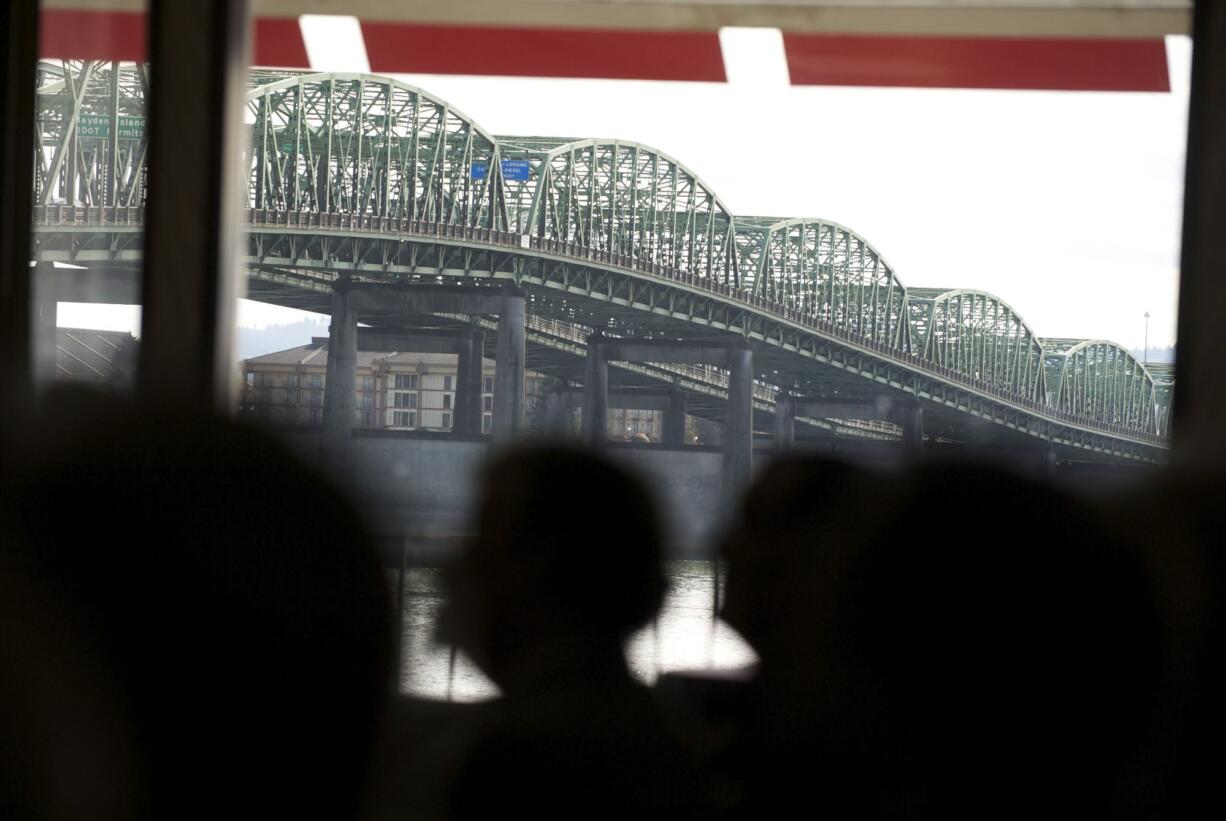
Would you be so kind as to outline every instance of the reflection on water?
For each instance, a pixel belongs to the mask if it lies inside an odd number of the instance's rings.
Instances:
[[[638,632],[627,644],[627,658],[632,671],[643,681],[650,682],[661,672],[683,669],[724,669],[743,666],[756,660],[754,654],[737,633],[721,621],[712,619],[713,587],[712,565],[708,562],[676,561],[668,564],[670,589],[657,624]],[[464,657],[432,641],[433,629],[443,598],[439,585],[439,571],[434,568],[412,568],[406,571],[404,609],[401,633],[403,651],[400,681],[401,691],[421,696],[459,700],[477,700],[497,695],[497,688]]]

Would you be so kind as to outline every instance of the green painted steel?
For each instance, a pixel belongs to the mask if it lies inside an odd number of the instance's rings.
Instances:
[[[35,203],[45,205],[53,204],[124,207],[143,206],[146,187],[145,93],[149,82],[148,67],[96,61],[78,61],[61,64],[40,63],[38,77],[38,120],[35,135]]]
[[[1167,363],[1150,363],[1145,366],[1149,372],[1154,382],[1157,411],[1157,427],[1163,435],[1169,435],[1170,418],[1174,396],[1175,372],[1175,364]]]
[[[739,274],[738,291],[765,300],[783,311],[853,330],[873,342],[901,350],[910,350],[909,328],[906,322],[907,290],[898,280],[893,269],[870,243],[848,228],[828,220],[737,217],[735,230]]]
[[[255,71],[249,76],[252,87],[247,96],[247,117],[252,133],[247,197],[250,208],[313,213],[347,214],[409,219],[479,227],[505,227],[499,201],[498,151],[494,138],[449,104],[410,85],[386,78],[363,75],[329,74],[286,75],[282,73]],[[474,167],[489,169],[485,175],[474,174]]]
[[[1045,401],[1044,353],[1042,344],[1019,314],[1005,302],[992,294],[976,290],[913,288],[908,292],[908,311],[914,350],[927,362],[966,375],[976,381],[1014,393],[1033,401]]]
[[[906,287],[878,250],[848,227],[823,219],[735,216],[706,182],[683,163],[658,150],[630,141],[549,137],[495,137],[446,101],[394,79],[360,74],[252,71],[245,105],[250,134],[245,187],[251,227],[247,260],[252,278],[289,282],[346,274],[376,281],[413,282],[448,277],[507,278],[532,290],[532,311],[540,316],[628,335],[738,335],[758,346],[761,385],[811,394],[836,381],[844,392],[901,391],[951,412],[1050,442],[1138,459],[1163,446],[1174,389],[1174,373],[1145,368],[1116,344],[1099,340],[1044,340],[1001,298],[978,290]],[[76,62],[41,66],[39,96],[36,248],[43,260],[138,262],[145,186],[143,113],[150,74],[144,66]]]
[[[703,279],[723,281],[735,275],[732,215],[709,186],[682,163],[658,150],[636,143],[619,141],[500,137],[499,142],[505,160],[526,162],[531,172],[521,181],[502,179],[513,231],[597,252],[690,272]]]
[[[1101,420],[1128,428],[1164,432],[1165,420],[1159,410],[1156,384],[1148,369],[1129,352],[1116,343],[1105,340],[1049,339],[1042,340],[1047,378],[1046,403],[1062,412]]]

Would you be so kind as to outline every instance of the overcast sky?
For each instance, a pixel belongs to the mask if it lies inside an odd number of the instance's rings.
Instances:
[[[735,214],[820,217],[843,223],[873,242],[908,286],[970,287],[993,292],[1017,309],[1040,336],[1106,337],[1133,349],[1143,346],[1144,312],[1150,312],[1150,347],[1174,344],[1191,43],[1184,37],[1167,38],[1173,92],[1169,94],[789,87],[779,35],[770,30],[724,32],[727,84],[397,75],[448,101],[494,134],[537,134],[579,137],[617,137],[649,144],[680,159],[707,181]],[[305,19],[303,29],[313,68],[363,71],[366,58],[353,20]],[[294,321],[301,313],[246,302],[240,309],[240,324],[251,327]],[[87,311],[85,317],[64,304],[59,324],[130,326],[132,313]]]

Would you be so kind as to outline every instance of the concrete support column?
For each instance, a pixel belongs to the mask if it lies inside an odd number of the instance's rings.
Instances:
[[[550,434],[560,437],[565,437],[573,434],[570,428],[570,393],[564,389],[562,391],[554,390],[547,393],[544,399],[545,405],[545,425]]]
[[[474,330],[465,330],[460,333],[458,338],[456,396],[453,426],[453,432],[469,435],[481,434],[482,404],[482,394],[484,333]]]
[[[795,435],[795,406],[789,397],[781,393],[776,398],[774,441],[775,452],[782,453],[791,449],[794,443]]]
[[[1039,476],[1041,481],[1051,483],[1055,481],[1057,473],[1057,457],[1054,449],[1049,448],[1040,454],[1039,467]]]
[[[325,431],[338,434],[346,434],[352,430],[355,422],[356,396],[357,313],[352,306],[349,282],[338,282],[334,285],[324,393],[323,422]]]
[[[918,405],[901,408],[899,414],[899,423],[902,428],[902,438],[904,454],[906,458],[919,461],[923,455],[923,409]]]
[[[748,348],[733,348],[728,350],[729,378],[727,420],[724,435],[723,495],[727,502],[737,498],[747,486],[752,473],[752,388],[753,370],[752,351]]]
[[[496,366],[492,431],[492,439],[501,442],[510,441],[523,429],[524,417],[524,405],[526,325],[526,314],[525,297],[517,294],[508,294],[502,298],[502,309],[498,323],[496,347]]]
[[[55,380],[55,318],[59,305],[52,294],[40,294],[37,282],[34,286],[34,294],[38,295],[38,299],[29,305],[30,319],[34,334],[32,341],[34,385],[40,391],[46,391]]]
[[[686,419],[687,411],[687,396],[682,390],[675,390],[670,394],[668,408],[663,414],[663,431],[662,440],[664,444],[672,446],[681,446],[685,444]]]
[[[585,363],[585,375],[582,414],[582,440],[594,447],[599,447],[605,442],[608,406],[608,369],[604,346],[598,341],[589,338]]]

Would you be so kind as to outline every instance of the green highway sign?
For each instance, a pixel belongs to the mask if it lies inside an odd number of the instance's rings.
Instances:
[[[82,114],[78,117],[77,133],[79,137],[96,138],[111,138],[111,122],[111,115]],[[119,116],[118,121],[118,138],[126,140],[139,140],[144,137],[145,129],[145,118],[138,116]]]

